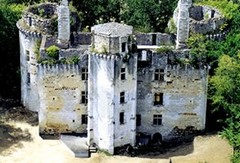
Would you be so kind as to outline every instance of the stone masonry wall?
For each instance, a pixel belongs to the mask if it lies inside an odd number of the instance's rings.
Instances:
[[[39,120],[40,134],[44,135],[45,134],[74,133],[87,133],[87,124],[82,124],[82,115],[87,113],[87,104],[81,102],[82,96],[82,91],[87,92],[87,80],[82,80],[82,68],[87,68],[87,61],[81,63],[78,65],[66,65],[58,64],[53,66],[45,65],[38,65],[38,85],[39,95],[41,103],[40,102]]]
[[[114,123],[115,121],[114,128],[114,147],[119,147],[127,144],[131,144],[133,146],[135,145],[136,133],[136,117],[137,89],[137,57],[136,55],[132,55],[130,59],[128,61],[124,62],[121,60],[117,61],[115,67],[115,89],[114,94],[115,98],[114,102],[115,110],[114,116],[115,118]],[[122,80],[121,79],[121,68],[125,68],[126,70],[126,79]],[[120,124],[119,119],[120,112],[124,112],[124,124]],[[125,102],[124,103],[120,103],[120,93],[124,91],[125,98]]]
[[[137,90],[138,88],[137,114],[141,114],[141,125],[137,127],[137,132],[147,133],[151,135],[158,133],[162,134],[163,140],[167,140],[172,138],[177,135],[170,134],[174,128],[185,129],[188,127],[192,127],[196,130],[204,130],[205,126],[206,103],[207,91],[207,69],[194,69],[189,65],[185,65],[183,68],[179,65],[167,65],[168,55],[157,54],[153,54],[151,64],[153,64],[149,67],[143,68],[138,68],[138,83]],[[154,80],[154,75],[155,69],[164,69],[164,81],[158,81]],[[163,105],[154,105],[154,93],[163,93]],[[162,125],[153,125],[153,114],[162,114]]]
[[[159,46],[166,45],[174,45],[175,43],[175,38],[176,36],[171,34],[159,33],[137,33],[136,35],[135,33],[137,44],[140,45],[154,45],[154,44]]]

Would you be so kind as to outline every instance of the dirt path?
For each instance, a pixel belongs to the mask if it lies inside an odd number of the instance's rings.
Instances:
[[[194,139],[193,143],[186,144],[173,148],[168,152],[164,154],[160,154],[156,156],[145,156],[141,158],[137,157],[115,156],[107,156],[101,153],[92,154],[92,157],[84,159],[74,157],[70,150],[59,140],[42,140],[38,135],[38,127],[36,123],[36,114],[30,113],[22,108],[9,109],[7,110],[0,107],[0,163],[76,163],[123,163],[127,162],[134,163],[169,163],[170,158],[173,163],[230,163],[230,156],[232,152],[232,149],[228,142],[217,135],[213,135],[199,136]]]

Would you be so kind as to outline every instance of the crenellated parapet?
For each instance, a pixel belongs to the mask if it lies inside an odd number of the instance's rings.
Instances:
[[[99,59],[108,60],[113,60],[118,61],[124,58],[123,57],[122,55],[116,55],[112,54],[114,55],[105,54],[91,53],[93,54],[89,54]]]
[[[18,20],[17,24],[16,24],[19,30],[20,31],[26,35],[29,36],[39,38],[41,38],[42,34],[40,32],[36,31],[32,31],[28,29],[26,29],[20,25],[20,23]]]
[[[77,64],[56,64],[52,65],[46,64],[41,64],[37,65],[37,75],[39,76],[43,76],[49,74],[56,75],[60,75],[68,72],[76,74],[80,74],[80,66]]]
[[[166,77],[167,75],[166,80],[176,80],[173,78],[180,78],[178,77],[194,80],[192,81],[196,80],[205,79],[208,74],[209,67],[207,66],[201,67],[197,69],[193,66],[189,64],[182,65],[178,64],[176,65],[167,65],[165,68],[166,73],[167,71]]]

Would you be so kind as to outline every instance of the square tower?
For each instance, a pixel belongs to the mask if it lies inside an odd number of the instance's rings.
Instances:
[[[89,145],[96,144],[98,148],[106,151],[112,154],[114,153],[114,148],[128,144],[135,145],[136,127],[136,99],[137,77],[137,55],[130,52],[131,43],[130,36],[132,33],[132,27],[116,23],[108,23],[92,27],[93,38],[92,43],[93,50],[89,56],[89,73],[88,90],[89,94],[88,113],[88,131]]]

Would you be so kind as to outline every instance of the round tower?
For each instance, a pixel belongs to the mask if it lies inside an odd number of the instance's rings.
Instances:
[[[37,66],[40,54],[40,49],[42,41],[44,35],[51,34],[54,32],[54,28],[53,23],[57,18],[56,13],[57,4],[51,3],[44,3],[46,4],[41,4],[33,6],[28,7],[23,13],[22,18],[17,22],[17,26],[19,30],[20,52],[21,87],[21,98],[23,105],[30,109],[34,111],[38,111],[39,107],[39,99],[38,94],[36,76],[37,78]]]

